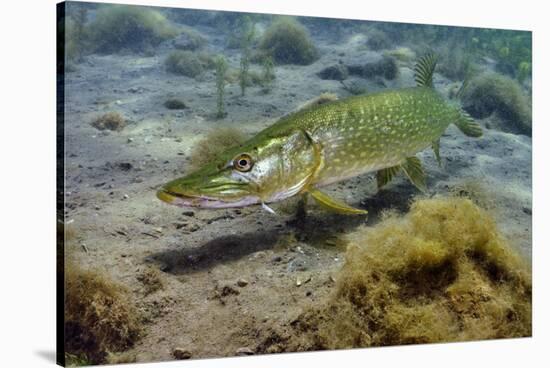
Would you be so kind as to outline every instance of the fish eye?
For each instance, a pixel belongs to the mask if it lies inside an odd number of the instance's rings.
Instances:
[[[253,165],[253,161],[250,155],[246,154],[243,153],[235,157],[233,161],[233,166],[239,171],[243,172],[247,172],[251,170]]]

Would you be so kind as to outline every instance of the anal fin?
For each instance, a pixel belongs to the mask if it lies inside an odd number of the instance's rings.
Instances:
[[[404,162],[398,165],[379,170],[377,173],[377,181],[378,189],[390,182],[395,175],[401,170],[402,170],[414,186],[424,193],[427,189],[426,184],[425,174],[422,168],[421,162],[416,156],[406,158]],[[439,146],[437,141],[437,147],[433,149],[436,153],[436,158],[438,158],[438,162],[440,162],[439,153]]]
[[[341,214],[350,215],[364,215],[368,213],[368,211],[360,209],[354,208],[341,201],[332,198],[319,190],[314,188],[311,188],[307,190],[316,201],[320,205],[327,210]]]

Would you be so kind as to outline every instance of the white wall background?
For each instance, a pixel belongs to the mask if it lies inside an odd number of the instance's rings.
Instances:
[[[0,2],[0,72],[0,264],[0,367],[32,367],[53,366],[55,347],[55,46],[55,0],[13,0]],[[545,1],[467,0],[452,1],[420,0],[359,1],[347,0],[159,0],[141,1],[129,0],[125,3],[212,9],[378,20],[533,30],[534,142],[534,237],[533,254],[534,284],[534,338],[470,343],[429,345],[318,353],[307,353],[153,364],[147,367],[337,367],[366,366],[479,367],[507,367],[540,366],[548,363],[550,305],[548,300],[550,231],[548,223],[550,218],[549,183],[550,131],[549,97],[549,12]]]

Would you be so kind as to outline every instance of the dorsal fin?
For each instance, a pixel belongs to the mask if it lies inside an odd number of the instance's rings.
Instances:
[[[417,63],[414,69],[415,75],[415,79],[417,86],[422,87],[429,87],[433,88],[433,75],[437,62],[437,58],[434,54],[430,52],[420,58]]]

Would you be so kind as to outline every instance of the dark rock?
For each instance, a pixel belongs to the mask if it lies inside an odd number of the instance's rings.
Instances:
[[[176,110],[185,109],[187,108],[187,105],[182,100],[173,98],[175,99],[170,99],[166,101],[165,101],[163,105],[168,109]]]
[[[325,68],[318,73],[317,74],[321,79],[326,80],[340,80],[338,81],[345,80],[348,76],[348,71],[346,66],[344,65],[334,65],[326,68]]]
[[[182,360],[190,359],[192,355],[191,354],[189,351],[181,348],[175,348],[172,353],[175,359]]]

